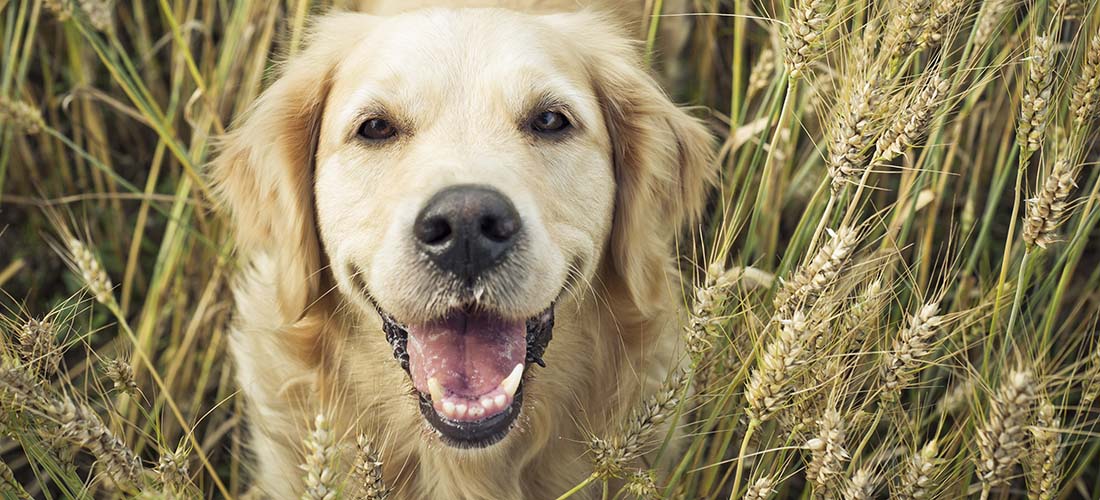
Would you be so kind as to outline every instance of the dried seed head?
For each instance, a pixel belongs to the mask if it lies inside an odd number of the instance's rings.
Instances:
[[[899,500],[923,500],[934,496],[935,488],[938,483],[937,478],[943,461],[939,457],[938,442],[933,439],[927,443],[915,454],[907,460],[895,492],[895,497]]]
[[[188,454],[186,449],[180,448],[173,452],[162,454],[153,470],[158,484],[167,491],[176,492],[181,492],[186,490],[190,483],[190,476],[188,464]]]
[[[839,479],[843,477],[845,466],[850,457],[845,447],[846,433],[846,423],[838,411],[830,408],[824,414],[817,422],[817,437],[809,440],[805,446],[811,452],[811,459],[806,469],[807,479],[812,482],[817,490],[824,492],[835,490]]]
[[[977,438],[979,459],[976,465],[979,478],[984,488],[988,489],[1009,482],[1013,474],[1013,469],[1021,460],[1025,454],[1026,428],[1034,398],[1034,377],[1030,371],[1018,369],[1009,373],[992,399],[987,422],[978,429]]]
[[[112,291],[113,285],[97,258],[84,243],[72,237],[68,242],[68,249],[73,263],[83,278],[85,285],[99,303],[107,305],[113,303],[114,299]]]
[[[858,243],[859,235],[857,230],[847,227],[842,227],[836,231],[828,230],[830,239],[820,247],[812,259],[800,268],[788,282],[784,282],[774,298],[774,305],[778,315],[787,316],[797,307],[808,309],[812,307],[821,293],[834,283],[840,271]]]
[[[354,467],[348,481],[348,485],[353,491],[349,497],[353,500],[383,500],[389,497],[390,491],[385,484],[383,478],[382,462],[378,451],[370,440],[364,435],[360,435],[357,440],[357,452]]]
[[[920,37],[926,26],[931,10],[931,0],[900,0],[894,3],[897,9],[890,18],[886,33],[886,46],[894,58],[903,58],[908,56],[917,46]]]
[[[775,62],[775,54],[770,47],[764,49],[760,54],[757,60],[750,71],[748,87],[749,92],[758,92],[768,87],[774,76],[776,66]]]
[[[877,117],[881,114],[878,108],[883,96],[875,81],[866,81],[855,86],[848,95],[836,108],[838,116],[827,145],[828,151],[828,172],[832,180],[832,189],[835,194],[844,186],[858,180],[866,167],[866,157],[879,130]]]
[[[1053,97],[1054,67],[1053,38],[1043,35],[1039,35],[1034,38],[1029,58],[1028,73],[1024,94],[1021,101],[1021,111],[1017,126],[1017,142],[1028,151],[1037,151],[1042,145]]]
[[[861,468],[853,474],[846,487],[843,498],[850,500],[873,500],[876,498],[875,493],[878,488],[877,480],[869,468]]]
[[[924,83],[920,91],[893,123],[879,138],[876,144],[875,159],[871,162],[874,164],[891,161],[901,155],[907,148],[915,146],[922,140],[933,117],[944,101],[950,89],[950,81],[937,74],[932,74]]]
[[[111,479],[118,484],[130,487],[138,485],[144,469],[139,458],[127,447],[123,441],[104,425],[96,413],[85,405],[76,403],[66,395],[59,395],[45,404],[44,412],[58,427],[54,436],[58,440],[86,449],[97,461]]]
[[[45,123],[39,110],[24,102],[12,100],[4,96],[0,96],[0,122],[8,124],[15,130],[20,131],[28,135],[35,135],[42,131],[45,127]]]
[[[919,369],[924,357],[930,353],[936,344],[936,335],[943,322],[943,317],[938,315],[939,302],[923,305],[916,315],[911,316],[908,327],[901,330],[893,343],[891,351],[887,356],[882,369],[882,400],[895,401],[900,397],[900,392],[908,386]]]
[[[4,494],[5,498],[14,498],[18,500],[31,500],[32,498],[16,480],[12,471],[8,465],[0,460],[0,493]]]
[[[1045,180],[1039,193],[1032,199],[1028,200],[1026,216],[1022,233],[1022,237],[1028,247],[1038,246],[1045,249],[1048,245],[1057,241],[1057,229],[1066,218],[1070,195],[1076,186],[1075,181],[1077,174],[1077,169],[1073,167],[1068,159],[1063,158],[1056,161],[1052,170]]]
[[[932,12],[918,40],[920,47],[925,50],[934,48],[942,44],[945,39],[953,33],[949,31],[958,19],[965,15],[971,4],[969,0],[935,0],[932,5]]]
[[[58,20],[62,22],[66,21],[72,16],[72,7],[71,0],[43,0],[43,7],[57,17]]]
[[[80,7],[84,12],[92,26],[97,30],[101,32],[109,32],[113,30],[113,15],[112,17],[113,4],[113,0],[79,0]]]
[[[1044,398],[1038,406],[1035,424],[1031,429],[1032,437],[1032,451],[1027,455],[1028,477],[1028,485],[1030,498],[1040,500],[1053,500],[1059,491],[1060,482],[1062,478],[1062,462],[1063,456],[1061,423],[1057,416],[1055,408],[1050,400]]]
[[[651,470],[639,470],[633,472],[628,476],[625,490],[630,494],[639,499],[651,499],[660,498],[660,496],[656,482],[656,474]]]
[[[968,378],[949,388],[939,403],[938,412],[946,414],[954,414],[965,407],[969,398],[974,394],[974,379]]]
[[[988,0],[983,2],[974,33],[973,39],[975,47],[984,48],[991,42],[993,37],[999,30],[1007,12],[1013,7],[1015,0]]]
[[[623,477],[628,466],[642,455],[660,426],[670,417],[680,401],[679,396],[691,379],[684,370],[676,370],[657,393],[649,397],[640,408],[634,410],[621,432],[608,439],[593,437],[588,444],[593,455],[596,474],[603,478]]]
[[[828,25],[830,14],[833,8],[833,0],[801,0],[791,7],[789,29],[786,35],[785,55],[787,68],[791,79],[799,79],[804,77],[810,70],[811,65],[823,55],[825,40],[824,32]]]
[[[745,500],[768,500],[774,496],[777,483],[776,479],[771,477],[762,477],[750,486],[743,498]]]
[[[115,389],[132,394],[136,394],[138,389],[133,368],[129,363],[118,359],[111,359],[106,362],[104,373],[107,378],[112,381]]]
[[[1074,85],[1070,101],[1070,108],[1072,112],[1073,127],[1078,134],[1082,133],[1087,126],[1100,115],[1100,31],[1091,40],[1086,52],[1080,73]]]
[[[790,319],[780,320],[777,333],[758,360],[746,387],[747,412],[750,417],[759,422],[766,422],[781,408],[789,405],[797,370],[808,361],[819,332],[817,327],[809,324],[803,312],[800,310],[793,313]]]
[[[699,355],[709,350],[711,346],[711,339],[721,336],[720,326],[723,320],[723,309],[728,299],[730,289],[740,278],[743,273],[741,268],[726,269],[719,262],[708,267],[703,285],[695,288],[693,302],[685,332],[685,338],[688,349],[693,355]]]
[[[61,351],[55,343],[55,332],[52,324],[47,321],[28,320],[19,333],[19,355],[24,365],[36,373],[46,377],[55,374],[59,368],[62,357]]]
[[[866,339],[867,332],[874,330],[876,318],[880,316],[883,308],[887,302],[888,296],[884,293],[881,279],[876,279],[867,285],[853,302],[846,312],[842,317],[841,332],[846,332],[850,334],[848,345],[855,349],[861,349]]]
[[[330,423],[324,414],[318,414],[314,421],[313,431],[306,437],[305,444],[307,449],[306,462],[299,467],[307,473],[304,477],[306,489],[302,496],[302,500],[332,500],[337,498],[336,477],[338,463],[338,451],[335,445],[335,435]]]

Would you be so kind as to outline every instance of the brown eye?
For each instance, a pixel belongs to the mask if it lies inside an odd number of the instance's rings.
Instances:
[[[358,135],[368,140],[375,141],[381,141],[389,139],[395,136],[397,132],[396,128],[387,120],[380,118],[373,118],[364,122],[358,131]]]
[[[530,124],[530,127],[536,132],[544,134],[552,134],[559,133],[569,128],[571,125],[568,119],[562,113],[551,111],[546,111],[537,115]]]

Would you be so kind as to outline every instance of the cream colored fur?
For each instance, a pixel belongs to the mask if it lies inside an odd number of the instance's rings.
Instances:
[[[642,68],[628,26],[641,10],[568,12],[581,2],[517,1],[416,3],[447,7],[490,4],[515,10],[418,10],[391,17],[335,12],[316,21],[308,47],[285,62],[280,76],[226,138],[210,173],[235,223],[242,267],[234,287],[237,308],[231,348],[248,408],[257,489],[274,498],[296,498],[302,491],[303,440],[316,413],[330,414],[345,445],[364,433],[382,448],[385,479],[399,498],[490,499],[555,498],[591,473],[584,443],[589,434],[606,434],[681,362],[679,321],[680,285],[673,268],[674,238],[701,209],[712,168],[710,136],[701,124],[673,105]],[[441,444],[419,414],[409,378],[394,360],[377,318],[358,285],[362,281],[382,307],[407,321],[430,319],[448,305],[432,298],[431,273],[406,243],[407,226],[420,205],[440,187],[458,183],[489,183],[513,199],[535,244],[525,248],[507,283],[490,284],[484,301],[504,315],[531,316],[557,298],[557,322],[546,358],[548,368],[533,367],[519,423],[501,443],[482,450],[457,450]],[[525,136],[514,119],[546,92],[567,100],[580,124],[575,134],[555,143]],[[354,140],[355,123],[365,109],[382,103],[414,133],[383,149]],[[410,3],[381,0],[363,9],[388,14],[411,7]],[[520,12],[537,6],[538,15]]]

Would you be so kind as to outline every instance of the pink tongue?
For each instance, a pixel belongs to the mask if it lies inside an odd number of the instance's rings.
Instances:
[[[435,377],[448,395],[476,399],[495,390],[517,365],[524,362],[526,355],[526,326],[524,321],[510,321],[484,313],[468,312],[455,312],[446,318],[427,324],[408,327],[409,337],[408,342],[409,366],[414,386],[423,394],[429,394],[428,379]]]

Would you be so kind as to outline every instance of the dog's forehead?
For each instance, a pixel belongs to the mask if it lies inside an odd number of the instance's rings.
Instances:
[[[361,87],[371,85],[420,100],[428,93],[461,92],[474,86],[506,88],[515,92],[553,90],[570,93],[586,90],[586,76],[582,64],[556,29],[538,16],[496,9],[430,9],[380,19],[336,68],[336,92],[356,93]],[[487,94],[479,89],[479,95]]]

